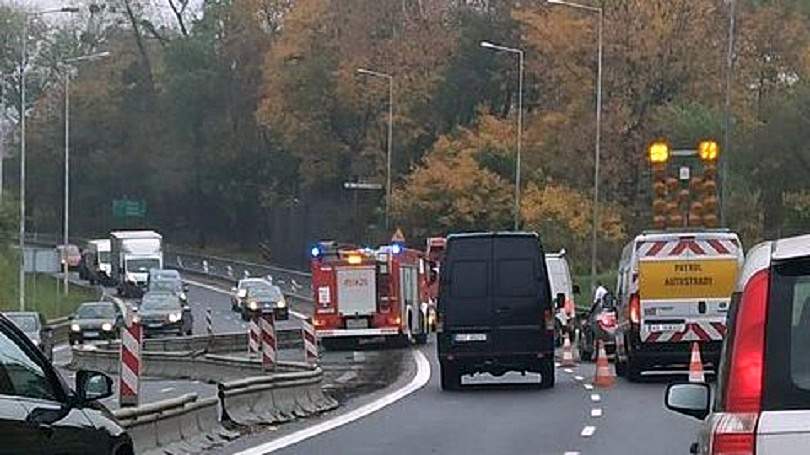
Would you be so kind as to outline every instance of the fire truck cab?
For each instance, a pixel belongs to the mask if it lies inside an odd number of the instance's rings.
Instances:
[[[422,303],[424,280],[427,266],[422,252],[405,248],[399,244],[386,245],[375,249],[364,249],[337,245],[333,242],[322,242],[311,249],[311,264],[313,295],[315,306],[313,321],[317,333],[325,342],[331,338],[348,338],[383,337],[422,344],[427,341],[428,330],[426,306]]]
[[[441,265],[446,247],[446,238],[442,237],[431,237],[426,240],[427,245],[425,255],[426,271],[422,288],[423,313],[427,314],[429,331],[435,331],[436,311],[436,307],[438,299],[439,278]]]

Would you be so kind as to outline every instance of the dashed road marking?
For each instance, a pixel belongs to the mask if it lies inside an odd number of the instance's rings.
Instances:
[[[576,451],[567,451],[563,454],[566,455],[580,455],[580,452]]]
[[[561,363],[559,362],[555,362],[555,367],[559,368],[561,365]]]
[[[592,437],[596,430],[596,426],[586,426],[582,429],[581,433],[581,437]]]
[[[569,368],[565,368],[563,371],[566,373],[573,374],[573,369]]]
[[[583,381],[584,379],[584,377],[579,375],[575,375],[574,378],[577,381]]]
[[[592,384],[584,383],[583,386],[586,390],[593,390],[593,388],[594,388]]]
[[[600,394],[597,394],[595,393],[590,395],[590,398],[592,402],[599,402],[601,401],[601,397]]]
[[[590,416],[594,418],[598,418],[602,416],[603,414],[603,412],[601,408],[592,408],[591,411]]]
[[[167,387],[160,390],[160,393],[166,393],[170,392],[174,390],[174,387]]]

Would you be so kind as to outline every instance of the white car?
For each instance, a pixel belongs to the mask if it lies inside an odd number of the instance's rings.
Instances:
[[[709,385],[700,383],[669,385],[664,403],[671,410],[697,418],[704,422],[691,452],[706,455],[802,455],[810,453],[810,333],[810,235],[760,243],[749,252],[737,283],[728,318],[728,331],[724,342],[717,385],[713,393]]]

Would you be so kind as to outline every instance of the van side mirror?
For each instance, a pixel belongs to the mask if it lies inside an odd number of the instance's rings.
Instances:
[[[563,309],[565,306],[565,302],[566,298],[564,293],[558,293],[556,296],[555,303],[555,307],[558,309]]]
[[[665,405],[667,409],[685,415],[693,417],[699,420],[704,420],[708,415],[710,411],[710,397],[711,393],[709,385],[704,383],[677,383],[668,385],[665,395]]]
[[[572,290],[573,294],[575,295],[579,295],[581,294],[581,290],[579,285],[578,284],[574,284]]]

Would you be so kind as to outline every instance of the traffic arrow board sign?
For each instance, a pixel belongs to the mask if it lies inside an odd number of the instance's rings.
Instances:
[[[345,182],[343,185],[345,189],[358,190],[383,190],[383,184],[373,183],[348,182]]]

